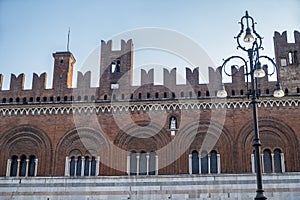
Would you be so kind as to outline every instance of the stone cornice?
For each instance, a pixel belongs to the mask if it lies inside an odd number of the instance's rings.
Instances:
[[[251,108],[251,103],[250,99],[236,98],[218,99],[214,98],[208,99],[178,99],[172,100],[150,101],[132,101],[128,102],[123,101],[109,102],[82,102],[56,103],[34,104],[0,104],[0,117],[14,116],[41,115],[84,114],[95,114],[123,112],[165,111],[176,110],[183,110],[189,111],[198,110],[202,111],[206,110],[227,109],[247,109]],[[295,108],[300,106],[300,100],[299,96],[290,96],[278,99],[271,97],[264,97],[259,99],[257,104],[259,108],[281,108],[290,107]]]

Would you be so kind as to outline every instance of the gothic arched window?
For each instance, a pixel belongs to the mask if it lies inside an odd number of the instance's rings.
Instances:
[[[152,151],[150,152],[149,165],[149,175],[155,175],[156,173],[156,153]]]
[[[73,156],[71,157],[70,166],[70,176],[75,176],[75,157]]]
[[[199,158],[198,153],[195,149],[192,153],[192,174],[199,174]]]
[[[137,160],[136,155],[137,155],[135,151],[132,151],[130,154],[130,175],[136,175],[137,173]]]
[[[19,176],[25,176],[26,174],[26,156],[24,155],[21,156],[20,165],[20,171]]]
[[[266,149],[268,150],[264,150],[263,156],[264,164],[264,172],[267,173],[272,173],[272,159],[270,150]]]
[[[205,152],[202,152],[201,157],[201,173],[203,174],[207,174],[208,172],[208,156],[207,152],[203,151]]]
[[[34,176],[35,174],[35,169],[36,165],[35,161],[36,157],[33,155],[31,155],[29,159],[29,165],[28,176]]]
[[[280,173],[282,172],[281,157],[281,151],[278,149],[277,148],[274,152],[274,166],[275,170],[274,168],[275,173]]]
[[[218,169],[217,158],[217,152],[215,151],[211,151],[210,156],[210,167],[211,173],[218,173]]]
[[[10,176],[17,176],[18,161],[18,157],[14,155],[13,157],[12,155],[11,162],[11,167]]]
[[[142,151],[140,154],[139,167],[139,175],[146,175],[147,173],[147,163],[146,152]]]

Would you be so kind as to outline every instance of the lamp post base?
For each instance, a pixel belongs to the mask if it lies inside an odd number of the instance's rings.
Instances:
[[[255,199],[256,200],[265,200],[268,198],[266,197],[265,197],[263,193],[265,191],[261,190],[257,190],[256,192],[257,192]]]

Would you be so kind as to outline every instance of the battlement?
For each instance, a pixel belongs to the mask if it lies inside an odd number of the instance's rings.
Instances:
[[[133,54],[133,45],[132,40],[125,41],[121,40],[121,49],[117,50],[112,50],[112,40],[108,41],[101,41],[101,49],[99,87],[91,87],[91,77],[92,73],[89,71],[85,73],[77,72],[77,82],[76,87],[72,86],[73,70],[73,65],[76,61],[71,52],[59,52],[53,53],[54,61],[53,87],[46,90],[47,73],[43,73],[40,75],[33,73],[32,85],[32,89],[24,89],[25,75],[23,74],[18,75],[11,74],[9,90],[2,90],[3,75],[0,74],[0,103],[29,103],[54,102],[87,101],[130,100],[181,98],[207,98],[214,97],[221,84],[220,67],[216,69],[208,67],[209,82],[204,84],[199,82],[199,75],[200,71],[199,67],[192,69],[186,67],[186,84],[176,84],[177,68],[167,69],[163,68],[163,85],[154,85],[154,68],[147,70],[141,69],[141,86],[133,86],[131,82],[132,78]],[[287,43],[287,35],[285,31],[281,34],[275,32],[274,37],[274,41],[276,57],[276,62],[280,64],[283,58],[288,59],[286,53],[292,51],[298,54],[300,51],[300,33],[295,30],[295,43]],[[244,97],[247,93],[247,90],[243,68],[239,69],[232,67],[231,72],[236,75],[232,77],[232,82],[224,84],[230,96]],[[287,76],[281,73],[281,79],[284,79],[284,88],[287,94],[291,95],[300,93],[299,84],[299,76],[297,77],[296,84],[294,79],[290,82],[284,78]],[[270,81],[266,77],[259,80],[262,95],[272,95],[275,86],[274,82]]]

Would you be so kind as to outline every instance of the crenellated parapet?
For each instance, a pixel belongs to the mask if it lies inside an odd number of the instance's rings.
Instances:
[[[154,84],[155,77],[154,68],[147,70],[141,69],[141,86],[132,86],[133,60],[133,45],[132,40],[125,41],[121,40],[121,49],[117,50],[112,48],[112,41],[101,41],[100,75],[98,87],[91,87],[91,79],[92,73],[89,71],[85,73],[77,72],[77,86],[72,86],[73,70],[73,66],[76,61],[71,52],[57,52],[53,54],[54,60],[54,70],[52,83],[52,88],[46,88],[47,74],[43,73],[39,75],[35,73],[33,74],[32,85],[32,89],[24,89],[25,75],[21,74],[17,76],[12,74],[10,80],[10,85],[9,90],[2,90],[3,75],[0,74],[0,102],[5,103],[39,103],[48,102],[93,101],[143,100],[155,99],[198,98],[207,98],[214,97],[221,84],[221,66],[216,69],[208,66],[208,79],[207,83],[202,83],[201,71],[199,67],[192,69],[186,68],[185,74],[186,84],[176,84],[178,72],[176,68],[169,69],[163,68],[163,85],[158,85]],[[287,94],[294,95],[300,95],[300,70],[298,58],[300,57],[300,32],[294,31],[295,43],[287,43],[287,32],[279,33],[275,31],[274,40],[276,60],[279,67],[280,73],[280,79]],[[229,91],[229,96],[245,97],[248,93],[245,78],[245,69],[232,66],[229,73],[234,74],[231,81],[225,83],[226,90]],[[270,81],[267,76],[257,81],[260,86],[262,95],[267,96],[272,95],[275,85],[274,81]],[[265,72],[269,70],[264,65]]]

